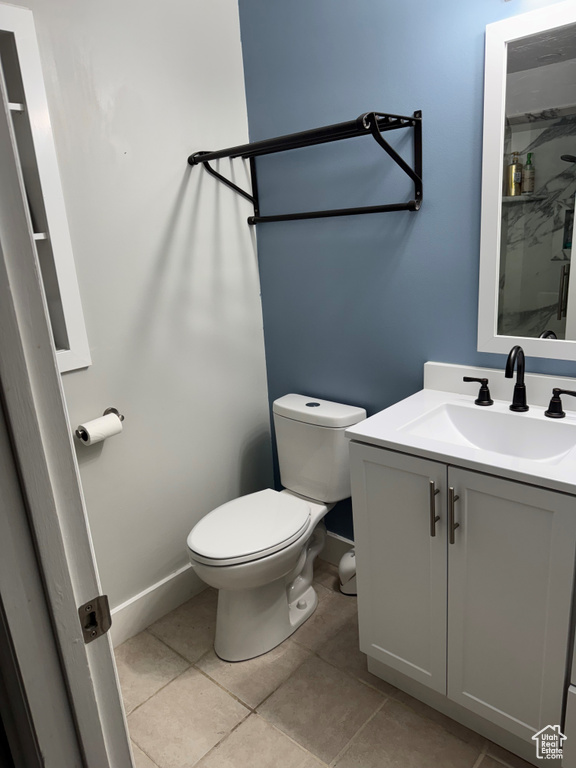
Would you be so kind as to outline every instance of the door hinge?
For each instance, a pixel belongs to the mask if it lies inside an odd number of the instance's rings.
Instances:
[[[106,633],[110,628],[112,622],[107,595],[100,595],[95,598],[80,606],[78,611],[84,639],[86,645]]]

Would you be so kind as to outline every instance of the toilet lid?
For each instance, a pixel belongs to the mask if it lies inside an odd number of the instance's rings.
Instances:
[[[199,521],[188,536],[187,542],[189,549],[203,559],[223,561],[245,561],[271,554],[286,547],[301,536],[308,527],[310,519],[310,508],[306,501],[289,494],[267,489],[235,499],[215,509]]]

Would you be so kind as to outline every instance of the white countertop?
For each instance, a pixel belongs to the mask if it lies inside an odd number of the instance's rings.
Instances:
[[[435,389],[424,389],[348,429],[346,433],[351,440],[378,446],[571,494],[576,495],[576,413],[570,410],[568,401],[563,405],[567,416],[563,419],[551,419],[544,416],[545,406],[531,404],[528,413],[514,413],[509,410],[510,400],[496,400],[492,406],[482,407],[474,404],[478,385],[468,385],[474,392],[469,395]],[[471,440],[461,434],[448,415],[451,409],[466,422],[471,419],[472,433],[469,426],[467,435]],[[503,439],[494,441],[491,433],[492,425],[496,425]],[[564,380],[557,376],[555,385],[564,388]],[[483,444],[495,444],[496,450],[479,447]],[[474,434],[475,424],[478,428],[479,445]],[[516,447],[520,455],[511,455]],[[460,375],[461,366],[454,366]],[[527,438],[531,433],[538,437]],[[567,401],[575,399],[566,396]]]

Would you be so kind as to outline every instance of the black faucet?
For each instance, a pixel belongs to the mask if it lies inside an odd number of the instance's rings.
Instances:
[[[494,404],[494,402],[491,398],[490,392],[488,386],[489,381],[488,378],[477,378],[464,376],[463,379],[464,382],[477,382],[481,384],[478,397],[474,402],[479,406],[490,406]]]
[[[525,365],[525,357],[523,349],[519,345],[515,345],[511,350],[508,356],[506,364],[505,373],[505,378],[512,378],[516,366],[517,374],[516,382],[514,387],[512,404],[509,406],[510,410],[518,412],[525,412],[530,409],[526,402],[526,389],[524,381]]]
[[[560,395],[569,395],[576,396],[576,392],[574,391],[566,390],[558,388],[553,388],[553,394],[548,409],[544,415],[550,418],[564,418],[566,414],[563,409]]]

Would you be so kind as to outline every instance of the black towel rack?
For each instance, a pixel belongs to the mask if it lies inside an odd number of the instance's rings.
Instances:
[[[202,164],[209,173],[236,192],[252,202],[255,214],[247,219],[250,225],[258,223],[397,211],[419,211],[422,200],[422,111],[415,111],[412,116],[403,116],[374,112],[365,113],[355,120],[314,129],[211,152],[199,151],[189,156],[188,161],[191,166]],[[260,216],[255,157],[325,143],[363,136],[372,135],[375,140],[414,183],[414,199],[406,202],[382,205]],[[235,158],[240,157],[249,159],[252,185],[252,194],[245,191],[210,166],[210,161],[226,157]],[[384,132],[403,128],[414,128],[414,160],[412,168],[382,136]]]

